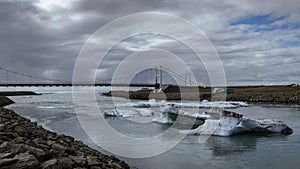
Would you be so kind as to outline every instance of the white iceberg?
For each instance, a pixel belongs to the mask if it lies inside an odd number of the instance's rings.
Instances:
[[[211,118],[211,115],[210,115],[205,112],[202,113],[198,112],[197,113],[189,112],[181,111],[183,110],[179,109],[181,107],[175,104],[169,104],[171,105],[167,105],[161,108],[161,113],[165,114],[169,114],[182,115],[194,118],[201,118],[206,119]]]
[[[107,116],[122,117],[130,117],[139,115],[144,117],[153,116],[154,114],[155,113],[151,110],[146,108],[143,108],[139,109],[119,109],[107,110],[103,112],[104,116],[109,117]]]
[[[229,103],[233,105],[238,105],[240,107],[247,107],[250,105],[248,103],[240,101],[227,101],[227,103]]]
[[[171,125],[173,124],[177,126],[185,127],[189,128],[189,126],[192,127],[196,126],[197,127],[205,122],[203,121],[211,116],[208,115],[203,113],[195,113],[185,112],[183,111],[173,104],[170,105],[167,105],[161,109],[161,111],[160,116],[152,120],[153,122],[166,124]]]
[[[249,118],[240,114],[228,111],[222,111],[221,118],[219,119],[207,119],[204,124],[195,129],[189,130],[184,130],[180,131],[181,133],[188,134],[201,135],[199,134],[207,135],[226,136],[230,136],[247,132],[256,133],[281,133],[287,135],[292,134],[293,130],[284,123],[281,121],[274,119],[266,119],[262,120],[251,118]]]
[[[161,115],[153,120],[153,122],[168,124],[173,124],[177,123],[177,117],[180,116],[181,123],[189,122],[192,116],[195,120],[192,122],[199,122],[196,124],[200,124],[197,128],[190,130],[185,130],[179,131],[184,134],[188,134],[201,135],[199,134],[207,135],[226,136],[230,136],[238,134],[247,132],[260,133],[280,133],[288,135],[292,134],[293,130],[281,121],[274,119],[265,119],[261,120],[247,117],[237,113],[229,111],[218,109],[211,112],[199,113],[184,112],[174,105],[169,105],[162,109]],[[202,126],[200,121],[204,121],[204,124]]]

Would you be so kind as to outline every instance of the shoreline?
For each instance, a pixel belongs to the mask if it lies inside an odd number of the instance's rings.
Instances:
[[[30,120],[19,115],[13,111],[2,107],[14,103],[12,100],[4,96],[0,96],[0,168],[6,169],[13,168],[39,168],[43,169],[58,168],[86,168],[97,169],[103,168],[130,169],[131,167],[123,161],[113,156],[109,156],[89,147],[80,141],[76,140],[72,137],[61,134],[60,135],[56,133],[45,129],[40,125],[35,122],[31,122]]]
[[[9,105],[15,103],[15,102],[8,98],[9,97],[3,96],[0,95],[0,108],[5,107],[3,106]]]
[[[0,91],[0,96],[24,96],[37,95],[41,95],[41,94],[30,91]]]
[[[154,93],[151,89],[134,91],[111,91],[106,93],[102,93],[102,95],[112,97],[119,97],[128,99],[145,100],[153,99],[164,100],[175,100],[198,101],[207,100],[220,101],[224,100],[231,101],[258,102],[269,103],[287,103],[300,104],[300,87],[284,86],[241,86],[229,87],[235,92],[229,93],[212,93],[213,89],[209,87],[205,88],[201,87],[185,87],[171,86],[161,93]]]

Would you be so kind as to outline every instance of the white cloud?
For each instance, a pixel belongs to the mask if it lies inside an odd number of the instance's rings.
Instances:
[[[48,12],[52,12],[58,9],[62,9],[67,10],[65,9],[70,9],[75,0],[62,1],[52,0],[39,0],[35,2],[34,1],[34,5],[39,8],[47,11]]]

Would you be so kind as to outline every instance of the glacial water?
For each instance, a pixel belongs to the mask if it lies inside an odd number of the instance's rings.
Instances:
[[[202,168],[211,169],[215,168],[246,169],[264,169],[268,168],[277,169],[299,169],[300,163],[300,105],[266,104],[251,104],[251,107],[242,107],[232,110],[234,111],[255,118],[273,118],[281,120],[288,124],[294,131],[293,135],[285,136],[280,134],[258,135],[241,135],[230,137],[221,137],[211,136],[205,143],[199,143],[199,137],[191,135],[187,136],[176,146],[172,149],[164,153],[154,157],[146,158],[131,158],[119,157],[131,165],[143,169],[197,169]],[[104,150],[90,139],[81,127],[75,112],[71,88],[67,87],[51,87],[47,88],[29,87],[27,88],[24,87],[20,88],[0,88],[1,91],[8,91],[25,90],[43,93],[43,95],[33,96],[19,96],[9,97],[17,103],[6,106],[21,115],[27,117],[48,129],[61,133],[72,136],[81,141],[98,150],[111,155],[111,153]],[[138,124],[124,118],[108,118],[108,123],[118,131],[129,136],[138,137],[152,136],[163,132],[167,127],[150,121],[155,117],[143,117],[144,123]],[[114,105],[111,99],[97,94],[96,99],[101,110],[113,109]],[[96,93],[110,91],[110,87],[96,87]],[[115,145],[122,144],[122,140],[112,140],[110,144]],[[128,100],[116,98],[119,101],[128,102]],[[84,90],[91,90],[87,86]]]

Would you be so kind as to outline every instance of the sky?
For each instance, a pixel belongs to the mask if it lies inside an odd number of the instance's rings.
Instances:
[[[0,0],[0,67],[31,75],[54,79],[60,79],[71,80],[77,57],[87,41],[97,30],[114,20],[127,15],[144,12],[168,13],[179,17],[192,23],[208,37],[215,48],[222,62],[226,76],[227,83],[231,85],[278,84],[300,83],[300,2],[296,0],[242,0],[224,0],[220,1],[202,0],[70,0],[63,1],[57,0]],[[188,66],[195,73],[195,77],[203,86],[210,83],[206,70],[202,63],[196,63],[194,53],[181,43],[169,37],[149,33],[141,32],[141,34],[126,38],[111,49],[99,67],[97,75],[99,79],[110,79],[117,65],[127,56],[135,52],[152,48],[163,49],[169,51],[183,59]],[[183,77],[188,73],[183,70],[175,71]],[[174,23],[164,23],[173,27],[175,31],[179,31]],[[194,36],[191,32],[185,38],[193,40]],[[127,29],[125,25],[122,29]]]

